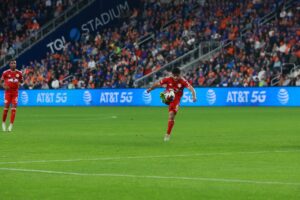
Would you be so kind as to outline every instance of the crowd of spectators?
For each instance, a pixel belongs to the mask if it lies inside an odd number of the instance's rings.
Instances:
[[[30,37],[34,37],[36,32],[46,23],[50,20],[60,15],[68,6],[72,6],[75,0],[28,0],[24,1],[14,0],[0,0],[0,59],[7,55],[14,55],[19,48],[20,48],[23,41]]]
[[[278,80],[276,85],[287,86],[300,86],[300,75],[299,71],[295,73],[290,73],[294,66],[300,67],[300,44],[299,39],[300,35],[299,16],[299,5],[287,11],[282,10],[276,20],[267,24],[260,26],[255,26],[241,37],[233,41],[233,44],[228,47],[221,52],[205,62],[200,63],[196,68],[191,69],[186,72],[185,76],[193,85],[209,87],[224,87],[231,86],[236,87],[259,86],[272,86],[271,79]]]
[[[239,86],[270,85],[270,79],[273,75],[274,57],[278,58],[281,65],[287,57],[274,46],[280,48],[282,40],[286,45],[290,45],[290,32],[294,30],[293,41],[299,41],[297,29],[299,14],[295,9],[280,15],[278,20],[263,26],[256,26],[261,18],[279,7],[279,0],[272,0],[267,2],[258,0],[235,0],[221,1],[213,0],[203,5],[194,0],[180,2],[174,4],[164,3],[160,0],[150,1],[145,0],[143,8],[133,10],[131,14],[121,27],[113,29],[108,28],[94,35],[88,35],[82,38],[80,42],[68,43],[62,53],[49,54],[42,61],[33,61],[27,66],[23,66],[25,77],[25,88],[35,89],[62,88],[118,88],[133,87],[133,81],[158,69],[192,49],[202,41],[214,40],[221,41],[233,41],[233,45],[228,48],[213,59],[201,64],[196,68],[185,74],[188,80],[197,86]],[[152,36],[150,41],[142,45],[138,44],[139,38],[146,38],[147,34]],[[241,37],[241,32],[249,23],[255,27]],[[293,43],[289,54],[295,53],[298,45]],[[264,83],[256,81],[262,77],[263,73]]]
[[[156,32],[162,30],[167,23],[177,19],[185,18],[194,8],[198,6],[197,1],[193,0],[183,2],[179,1],[175,4],[165,3],[158,1],[145,1],[144,6],[140,9],[134,9],[125,21],[121,27],[111,28],[104,29],[94,35],[87,35],[81,38],[80,42],[71,42],[65,45],[65,49],[62,53],[48,54],[45,59],[38,61],[33,61],[28,65],[23,67],[25,74],[25,88],[40,88],[44,85],[46,87],[52,88],[52,81],[58,79],[60,88],[71,88],[126,87],[132,87],[134,79],[142,76],[148,72],[151,66],[151,72],[154,68],[158,68],[172,60],[169,56],[170,49],[169,48],[170,44],[167,40],[162,41]],[[138,45],[139,38],[146,38],[151,34],[155,35],[153,41],[143,45]],[[148,44],[153,45],[151,48]]]

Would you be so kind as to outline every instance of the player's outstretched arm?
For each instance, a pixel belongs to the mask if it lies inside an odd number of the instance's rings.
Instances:
[[[1,79],[1,84],[0,82],[1,85],[4,89],[5,90],[9,89],[7,85],[5,84],[3,79]]]
[[[155,88],[160,87],[160,82],[155,82],[152,86],[147,89],[147,91],[148,93],[155,89]]]
[[[188,88],[191,92],[193,97],[193,102],[196,102],[197,100],[196,94],[195,90],[193,86],[189,85]]]

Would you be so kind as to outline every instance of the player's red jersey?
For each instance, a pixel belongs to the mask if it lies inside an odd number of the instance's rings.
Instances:
[[[175,81],[173,77],[169,77],[165,78],[160,81],[160,85],[162,86],[166,86],[166,90],[173,89],[175,93],[175,98],[180,98],[182,97],[184,88],[186,88],[190,86],[190,84],[183,78],[179,78],[179,79]]]
[[[175,81],[173,77],[168,77],[161,80],[160,83],[161,86],[165,86],[167,90],[171,89],[174,90],[175,95],[175,99],[169,104],[169,112],[173,111],[171,112],[177,113],[179,107],[181,96],[182,98],[184,88],[186,88],[190,86],[190,84],[183,78],[179,78],[179,79]]]
[[[5,71],[4,71],[1,79],[4,80],[4,84],[9,87],[6,91],[6,92],[13,93],[18,92],[19,84],[22,83],[23,79],[22,72],[18,70],[17,69],[13,71],[9,69]]]

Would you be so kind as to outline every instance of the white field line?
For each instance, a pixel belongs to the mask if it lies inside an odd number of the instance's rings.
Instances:
[[[38,163],[45,163],[66,162],[72,162],[91,161],[96,161],[117,160],[138,159],[145,159],[166,158],[173,158],[180,157],[185,158],[189,157],[208,156],[217,156],[222,155],[227,156],[231,155],[244,154],[258,154],[279,153],[295,153],[300,152],[300,149],[299,151],[295,150],[291,151],[281,151],[277,150],[279,151],[263,151],[243,152],[224,152],[208,153],[188,154],[168,155],[159,155],[139,156],[134,156],[114,157],[109,157],[89,158],[68,159],[58,160],[36,160],[18,161],[14,161],[0,162],[0,165],[11,164],[17,164]]]
[[[263,181],[254,180],[234,179],[218,178],[196,177],[183,177],[165,176],[161,176],[141,175],[123,174],[101,173],[86,173],[74,172],[54,171],[46,170],[30,169],[8,168],[0,168],[0,170],[5,171],[27,172],[32,173],[42,173],[47,174],[66,175],[82,176],[105,177],[115,177],[132,178],[153,179],[163,179],[184,180],[197,181],[208,182],[212,182],[233,183],[251,184],[272,185],[285,185],[296,186],[300,186],[300,183],[296,182],[291,182],[271,181],[267,181],[269,180]]]
[[[55,114],[51,115],[53,114],[41,115],[29,115],[25,117],[28,118],[40,118],[38,119],[43,118],[59,118],[63,117],[63,118],[67,117],[74,118],[82,118],[82,116],[75,115],[79,113],[75,113],[73,114]],[[103,114],[100,113],[96,114],[89,114],[83,116],[85,117],[98,117],[107,116],[108,114]],[[109,115],[113,116],[117,115],[117,114],[111,114]],[[120,115],[119,113],[118,116],[119,115]],[[22,117],[24,117],[23,115]]]
[[[113,116],[109,116],[103,117],[105,116],[91,117],[86,117],[82,118],[78,117],[61,117],[59,118],[68,119],[70,122],[75,121],[94,121],[110,119],[117,119],[118,117],[114,115]],[[19,122],[17,123],[26,123],[30,122],[34,123],[44,121],[48,122],[50,121],[66,123],[67,122],[60,119],[57,119],[60,117],[56,117],[54,118],[49,118],[45,120],[43,119],[26,119]]]

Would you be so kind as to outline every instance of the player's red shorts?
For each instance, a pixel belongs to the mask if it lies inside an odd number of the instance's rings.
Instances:
[[[180,98],[176,98],[175,96],[174,102],[173,100],[169,105],[169,112],[173,111],[175,114],[178,112],[180,102]]]
[[[7,104],[17,105],[18,101],[18,92],[5,92],[4,103]]]

